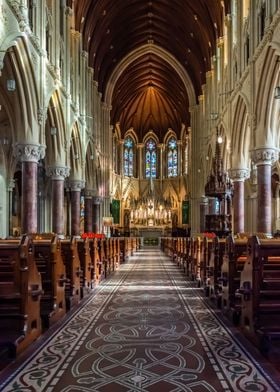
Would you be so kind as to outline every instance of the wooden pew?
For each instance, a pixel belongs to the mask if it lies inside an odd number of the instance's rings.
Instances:
[[[120,262],[121,264],[125,262],[126,261],[125,248],[125,239],[124,237],[120,237],[119,239],[120,245]]]
[[[74,306],[78,304],[81,298],[81,286],[80,281],[83,274],[80,264],[77,241],[77,240],[74,236],[70,239],[65,239],[61,240],[61,253],[65,267],[66,277],[65,287],[65,291],[66,309],[69,310]]]
[[[101,266],[102,268],[102,263],[100,259],[99,250],[99,242],[100,240],[96,238],[89,240],[90,253],[91,259],[91,267],[90,265],[91,271],[91,278],[94,282],[94,286],[100,283],[102,276],[102,271]]]
[[[82,272],[80,283],[81,289],[81,296],[82,298],[89,295],[94,287],[95,281],[94,265],[92,262],[91,252],[90,245],[93,241],[88,238],[84,238],[86,239],[81,239],[77,240],[78,251],[79,255],[80,264]]]
[[[42,286],[41,277],[38,271],[32,252],[30,245],[30,238],[24,235],[21,239],[15,240],[1,240],[0,243],[0,367],[4,366],[31,343],[40,336],[41,332],[40,301],[40,297],[42,293]]]
[[[209,267],[207,269],[207,284],[209,288],[209,297],[215,302],[217,307],[220,308],[221,306],[221,290],[220,285],[218,280],[221,275],[221,269],[225,247],[226,239],[224,238],[215,237],[213,240],[213,245],[211,251],[209,263]]]
[[[271,341],[276,338],[280,338],[280,239],[261,239],[256,236],[252,236],[248,241],[248,255],[241,275],[239,292],[242,297],[241,303],[242,309],[240,322],[244,333],[253,338],[259,345],[261,351],[267,353],[271,346]]]
[[[230,317],[235,325],[239,324],[241,309],[241,298],[237,291],[240,287],[240,276],[247,258],[247,244],[248,238],[244,236],[240,237],[229,235],[226,240],[225,251],[221,268],[221,275],[219,279],[220,285],[220,290],[222,294],[222,301],[221,305],[225,314]]]
[[[105,279],[107,266],[107,261],[105,255],[105,239],[98,239],[98,252],[99,256],[98,265],[98,270],[99,282],[104,279]]]
[[[42,322],[42,328],[46,329],[59,320],[66,313],[65,294],[66,273],[61,253],[61,244],[58,238],[58,236],[52,233],[46,233],[44,234],[35,234],[31,235],[32,241],[32,249],[38,270],[41,274],[42,282],[43,294],[40,301],[40,311]]]
[[[104,252],[104,278],[107,278],[111,273],[113,269],[112,264],[112,254],[111,243],[111,239],[109,238],[103,240]]]
[[[210,261],[212,252],[212,249],[214,245],[214,238],[204,237],[203,240],[203,251],[202,256],[203,260],[201,263],[201,282],[204,287],[205,294],[208,298],[210,294],[209,278],[208,277],[210,265]]]
[[[191,240],[191,250],[190,254],[191,254],[190,258],[189,273],[190,278],[194,281],[197,281],[198,285],[199,288],[201,284],[201,261],[202,243],[202,239],[199,235]]]

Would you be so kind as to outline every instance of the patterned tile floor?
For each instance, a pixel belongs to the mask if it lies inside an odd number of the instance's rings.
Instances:
[[[279,379],[275,373],[270,373],[268,364],[257,361],[258,356],[252,347],[249,353],[240,343],[234,329],[227,327],[201,297],[200,289],[194,287],[193,283],[187,281],[182,272],[157,248],[148,247],[138,252],[109,279],[103,282],[92,296],[46,339],[24,361],[20,358],[13,366],[13,373],[1,377],[0,390],[6,392],[44,391],[49,392],[87,392],[91,391],[110,392],[135,391],[164,392],[178,391],[199,392],[244,391],[271,392],[280,391]]]

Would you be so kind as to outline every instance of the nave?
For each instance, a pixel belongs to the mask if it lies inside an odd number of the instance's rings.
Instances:
[[[213,392],[228,391],[279,391],[280,376],[258,353],[249,343],[242,344],[237,330],[218,317],[217,311],[213,310],[201,294],[201,289],[193,282],[187,281],[185,275],[159,248],[150,246],[141,248],[124,264],[106,280],[101,283],[90,297],[47,337],[41,339],[42,344],[34,346],[0,374],[1,380],[0,390],[4,392],[13,391],[81,392],[98,391],[155,391],[159,392],[172,391]]]

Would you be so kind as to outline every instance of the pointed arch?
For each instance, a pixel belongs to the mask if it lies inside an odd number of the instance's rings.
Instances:
[[[16,89],[13,95],[13,102],[14,114],[16,119],[15,132],[16,133],[15,137],[19,140],[31,140],[39,143],[44,144],[44,135],[39,133],[39,129],[38,124],[41,116],[44,117],[44,109],[39,107],[39,99],[38,88],[36,80],[34,67],[30,52],[25,37],[19,37],[13,44],[6,53],[4,59],[4,68],[8,69],[9,76],[15,80],[16,85]]]
[[[242,167],[248,167],[250,158],[249,153],[250,150],[251,134],[249,123],[248,105],[243,97],[239,94],[236,104],[233,117],[232,137],[231,142],[231,150],[232,154],[231,159],[231,167],[235,168]]]
[[[62,165],[66,163],[66,153],[65,149],[66,133],[66,129],[62,103],[60,97],[59,93],[56,89],[51,97],[49,103],[47,110],[47,117],[45,129],[45,137],[47,149],[46,161],[49,165],[53,165],[55,163],[62,164]]]
[[[75,122],[72,128],[71,136],[70,151],[70,161],[71,173],[71,177],[75,179],[80,179],[78,180],[84,179],[84,174],[82,170],[83,155],[82,148],[82,143],[81,143],[79,127],[77,122]]]
[[[276,141],[275,139],[278,132],[275,127],[279,120],[275,121],[277,117],[277,109],[279,112],[280,106],[279,101],[274,99],[276,85],[279,85],[279,56],[276,52],[275,49],[270,46],[265,49],[266,51],[263,64],[259,71],[260,75],[265,75],[265,77],[260,77],[256,98],[256,107],[255,114],[257,127],[256,140],[254,141],[256,145],[275,145]]]

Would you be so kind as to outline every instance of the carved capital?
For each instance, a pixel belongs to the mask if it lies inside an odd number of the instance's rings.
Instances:
[[[239,168],[235,169],[230,169],[228,172],[230,179],[234,182],[243,181],[248,178],[250,173],[249,169],[245,168]]]
[[[81,189],[83,189],[85,185],[85,181],[81,180],[69,180],[69,186],[72,192],[73,191],[81,191]]]
[[[54,180],[63,180],[70,175],[70,169],[69,167],[61,166],[48,166],[47,169],[46,174],[47,172],[47,176],[51,177]]]
[[[278,158],[280,152],[276,149],[271,147],[260,147],[262,148],[257,148],[251,152],[253,161],[257,166],[262,165],[270,165],[275,162]]]
[[[84,192],[85,198],[89,198],[90,199],[92,198],[94,194],[94,190],[92,189],[85,189]]]
[[[45,154],[45,147],[44,145],[34,144],[28,143],[30,144],[19,144],[21,143],[14,145],[14,155],[18,161],[23,162],[34,162],[38,163],[39,160],[44,158]]]
[[[93,204],[100,205],[102,203],[103,199],[102,197],[98,196],[94,196],[93,199]]]
[[[15,187],[15,179],[10,179],[7,186],[7,190],[10,192],[12,192]]]
[[[200,199],[200,204],[204,205],[208,205],[208,198],[206,196],[202,196]]]

